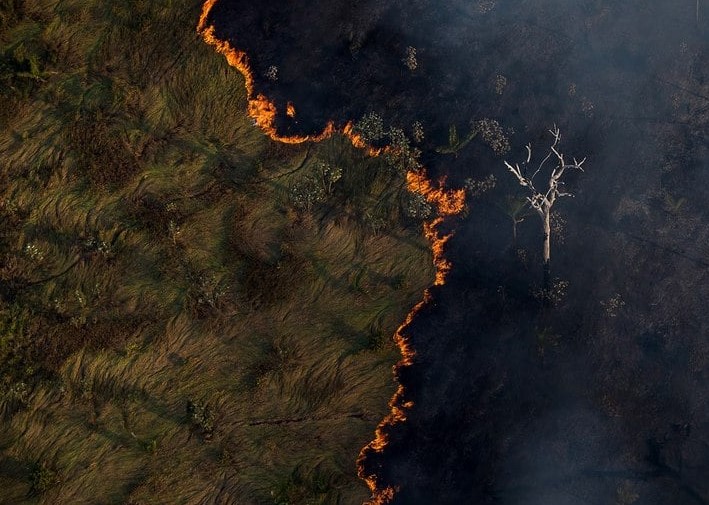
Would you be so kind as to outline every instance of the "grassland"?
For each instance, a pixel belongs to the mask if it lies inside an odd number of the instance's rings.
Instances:
[[[355,457],[371,436],[395,388],[389,371],[399,356],[389,337],[433,276],[429,251],[415,224],[402,218],[404,179],[379,159],[370,159],[339,135],[319,144],[282,146],[265,137],[245,114],[244,79],[194,33],[201,3],[196,1],[0,0],[0,503],[86,503],[355,504],[367,498],[367,488],[356,478]]]

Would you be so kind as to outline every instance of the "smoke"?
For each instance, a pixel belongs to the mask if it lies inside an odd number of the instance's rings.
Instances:
[[[607,432],[606,422],[594,411],[581,405],[571,404],[546,412],[517,432],[509,441],[511,457],[504,462],[500,484],[505,503],[520,505],[564,504],[582,502],[585,496],[590,494],[593,502],[603,498],[606,503],[613,503],[616,489],[612,482],[589,482],[592,472],[613,471],[612,460],[614,442]]]

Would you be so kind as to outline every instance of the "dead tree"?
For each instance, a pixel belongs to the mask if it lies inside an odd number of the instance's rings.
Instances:
[[[526,145],[527,157],[521,168],[519,164],[511,165],[508,161],[504,162],[506,166],[517,179],[520,185],[526,188],[529,194],[526,198],[527,203],[541,218],[544,240],[543,250],[544,282],[544,290],[550,289],[551,213],[552,209],[558,198],[563,197],[572,197],[573,195],[563,189],[564,183],[561,179],[567,169],[577,169],[583,172],[582,166],[586,158],[579,161],[573,157],[573,163],[568,163],[563,155],[558,149],[561,138],[560,130],[555,124],[549,132],[553,138],[553,142],[547,154],[534,171],[531,176],[527,176],[528,168],[532,158],[532,149],[531,144]],[[534,179],[544,169],[546,164],[551,158],[556,163],[550,172],[546,188],[540,191],[536,188]]]

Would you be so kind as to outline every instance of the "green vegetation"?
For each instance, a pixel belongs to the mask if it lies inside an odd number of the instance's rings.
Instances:
[[[449,127],[449,137],[447,146],[440,146],[436,148],[436,152],[443,154],[453,154],[457,156],[457,153],[473,140],[478,135],[478,130],[472,129],[464,139],[460,140],[457,129],[456,124],[451,124]]]
[[[394,389],[390,370],[399,353],[388,338],[433,276],[428,248],[413,226],[405,226],[403,174],[384,168],[385,160],[369,159],[340,135],[316,145],[280,146],[264,136],[245,114],[244,79],[197,37],[194,29],[201,5],[197,1],[0,0],[0,486],[2,503],[183,503],[210,502],[250,504],[361,503],[368,490],[357,478],[354,461],[360,448],[370,439]]]

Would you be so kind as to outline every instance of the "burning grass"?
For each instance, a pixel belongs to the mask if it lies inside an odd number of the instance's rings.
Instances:
[[[0,96],[0,109],[16,111],[1,118],[0,265],[0,485],[3,500],[14,503],[165,502],[279,503],[285,500],[324,503],[362,503],[369,493],[357,476],[354,460],[387,410],[386,402],[394,390],[389,371],[398,354],[394,345],[371,345],[372,332],[390,335],[434,275],[425,239],[401,224],[398,205],[407,182],[353,146],[344,134],[331,131],[321,143],[280,146],[253,126],[247,83],[193,33],[202,6],[196,2],[62,2],[27,0],[12,15],[2,16],[1,47],[26,45],[35,77],[11,73],[13,88]],[[323,162],[342,170],[341,176],[309,211],[299,210],[289,201],[289,189],[317,171]]]

